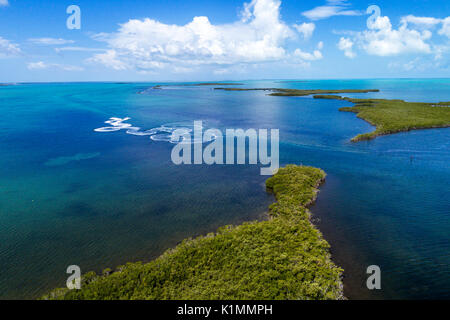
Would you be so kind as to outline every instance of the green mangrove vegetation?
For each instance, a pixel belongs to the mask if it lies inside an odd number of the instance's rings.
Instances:
[[[355,104],[356,106],[340,108],[340,111],[356,113],[358,117],[368,122],[376,127],[375,131],[368,133],[358,135],[351,140],[354,142],[373,139],[379,136],[420,129],[439,128],[450,127],[450,113],[449,102],[433,103],[426,103],[406,102],[402,100],[368,99],[355,99],[337,96],[329,96],[317,95],[313,98],[320,99],[333,99],[349,101]]]
[[[114,270],[106,269],[101,276],[91,272],[82,276],[82,286],[80,290],[57,289],[43,297],[43,299],[170,299],[186,299],[190,300],[209,299],[343,299],[343,288],[341,278],[342,270],[331,261],[328,244],[310,221],[310,213],[307,208],[316,198],[318,187],[325,178],[325,173],[317,168],[289,165],[267,180],[266,184],[268,191],[275,195],[277,202],[270,206],[268,217],[265,221],[250,222],[237,226],[226,226],[213,233],[193,239],[188,239],[149,263],[129,263]]]
[[[379,136],[421,129],[441,128],[450,127],[450,102],[429,103],[407,102],[400,100],[372,99],[358,99],[343,97],[336,94],[349,93],[362,93],[377,92],[381,91],[377,89],[360,90],[356,89],[340,90],[305,90],[291,89],[269,88],[215,88],[216,90],[235,91],[270,91],[270,96],[303,96],[314,95],[314,99],[326,99],[343,100],[351,102],[356,105],[352,107],[346,107],[339,109],[340,111],[356,113],[358,117],[368,122],[376,127],[375,131],[368,133],[358,135],[350,140],[353,142],[373,139]]]
[[[208,82],[204,83],[198,83],[193,85],[196,86],[225,86],[240,85],[244,85],[241,83],[232,83],[214,82]]]
[[[215,88],[215,90],[236,91],[271,91],[270,96],[304,96],[320,94],[327,94],[350,93],[361,93],[376,92],[380,91],[377,89],[363,89],[361,90],[357,89],[335,90],[323,90],[319,89],[313,90],[286,89],[276,88],[220,88]]]

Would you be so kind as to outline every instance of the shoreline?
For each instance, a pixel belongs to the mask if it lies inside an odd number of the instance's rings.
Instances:
[[[404,132],[429,129],[446,128],[450,128],[450,108],[448,108],[448,102],[430,103],[406,102],[402,100],[372,99],[356,99],[331,95],[316,95],[313,99],[331,99],[351,102],[355,106],[339,108],[339,111],[356,113],[357,117],[367,122],[377,129],[369,133],[360,134],[350,140],[356,142],[371,140],[383,136]]]
[[[262,221],[246,222],[237,226],[224,226],[215,233],[193,239],[186,239],[180,245],[167,251],[158,258],[146,264],[132,263],[117,268],[114,272],[110,269],[104,270],[103,275],[98,276],[91,272],[83,275],[83,285],[81,290],[56,289],[42,299],[153,299],[157,300],[186,299],[198,300],[287,299],[344,299],[342,277],[343,270],[336,266],[331,258],[330,247],[320,231],[311,221],[311,213],[308,208],[317,200],[318,188],[324,181],[326,175],[322,170],[311,167],[288,165],[266,181],[267,190],[275,195],[276,201],[269,208],[268,218]]]
[[[373,99],[363,99],[343,97],[335,94],[344,93],[359,93],[380,92],[380,89],[354,89],[332,90],[317,89],[309,90],[293,89],[271,88],[221,88],[219,87],[214,90],[233,91],[272,91],[268,96],[287,97],[296,97],[313,96],[314,99],[327,99],[352,102],[355,106],[339,108],[339,111],[356,113],[358,118],[362,119],[375,127],[375,131],[368,133],[360,134],[350,140],[353,142],[367,141],[382,136],[415,130],[445,128],[450,128],[450,102],[435,102],[431,103],[411,102],[407,102],[403,100]]]

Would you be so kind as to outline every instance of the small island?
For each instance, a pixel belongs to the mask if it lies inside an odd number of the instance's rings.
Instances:
[[[90,300],[119,299],[184,300],[261,300],[284,299],[296,300],[343,299],[342,270],[333,263],[329,251],[329,245],[323,238],[320,232],[310,221],[311,212],[306,208],[315,201],[319,186],[324,180],[326,175],[322,170],[311,167],[288,165],[266,181],[267,190],[275,195],[277,202],[271,205],[267,219],[263,221],[249,222],[236,227],[226,226],[213,233],[194,239],[188,239],[149,263],[129,263],[114,270],[106,269],[101,276],[91,272],[82,276],[82,286],[80,290],[57,289],[42,298],[45,299]]]
[[[285,89],[275,88],[252,88],[248,89],[240,88],[215,88],[216,90],[235,91],[271,91],[270,96],[293,97],[299,97],[313,95],[315,99],[330,99],[347,101],[355,104],[356,106],[340,108],[339,111],[356,113],[358,117],[368,122],[377,128],[371,133],[360,134],[350,140],[356,142],[373,139],[380,136],[413,130],[439,128],[445,128],[450,127],[450,102],[429,103],[407,102],[400,100],[372,99],[358,99],[343,97],[336,94],[349,93],[361,93],[378,92],[381,90],[375,89],[370,89],[324,90],[320,89],[314,90]]]
[[[355,142],[374,139],[379,136],[420,129],[443,128],[450,127],[450,102],[432,103],[428,103],[406,102],[402,100],[368,99],[355,99],[331,95],[317,95],[313,97],[319,99],[332,99],[350,101],[356,106],[340,108],[339,110],[345,112],[352,112],[356,113],[358,117],[377,127],[372,133],[359,134],[350,141]]]

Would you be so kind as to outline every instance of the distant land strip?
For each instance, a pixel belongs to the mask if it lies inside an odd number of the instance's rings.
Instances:
[[[231,83],[225,82],[227,83],[217,82],[203,82],[205,83],[177,84],[166,84],[162,85],[162,84],[155,85],[151,87],[140,91],[136,93],[140,94],[144,94],[150,90],[159,90],[164,88],[165,87],[180,87],[201,86],[240,86],[244,84],[240,83]]]
[[[322,94],[327,94],[350,93],[361,93],[378,92],[381,90],[375,89],[357,89],[335,90],[323,90],[319,89],[309,90],[291,89],[273,88],[222,88],[218,87],[214,90],[235,91],[271,91],[270,96],[304,96]]]
[[[359,99],[343,97],[336,94],[349,93],[358,93],[381,92],[377,89],[362,89],[326,90],[319,89],[315,90],[286,89],[278,88],[223,88],[217,87],[216,90],[233,91],[270,91],[270,96],[295,97],[314,95],[314,99],[329,99],[347,101],[355,104],[356,106],[340,108],[339,111],[356,113],[358,117],[366,121],[377,128],[372,132],[358,135],[350,140],[356,142],[367,140],[371,140],[377,137],[392,134],[414,130],[440,128],[445,128],[450,127],[450,102],[427,103],[411,102],[406,102],[402,100],[372,99]]]

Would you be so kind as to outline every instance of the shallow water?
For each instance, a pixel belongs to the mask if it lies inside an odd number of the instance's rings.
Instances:
[[[202,119],[208,128],[280,128],[280,155],[282,164],[294,163],[321,167],[329,174],[313,210],[315,221],[331,245],[334,260],[345,269],[345,292],[349,298],[450,298],[450,199],[448,195],[450,180],[450,129],[422,130],[382,137],[372,141],[353,144],[348,141],[356,134],[372,130],[371,126],[351,113],[338,112],[339,107],[352,105],[346,101],[316,100],[309,97],[268,97],[265,92],[233,92],[215,91],[208,87],[173,86],[157,90],[145,90],[153,84],[74,83],[70,84],[29,84],[0,88],[0,265],[0,298],[35,298],[54,286],[64,287],[67,265],[77,264],[84,271],[114,267],[129,261],[148,261],[185,238],[213,231],[220,226],[261,218],[273,198],[265,192],[263,177],[256,166],[174,166],[169,158],[173,144],[120,131],[95,133],[94,129],[109,126],[105,121],[112,117],[131,118],[128,122],[144,131],[175,123],[190,123]],[[275,87],[309,89],[381,89],[380,93],[346,95],[354,97],[397,98],[412,101],[450,101],[450,80],[401,80],[255,81],[244,82],[247,87]],[[375,292],[365,289],[366,267],[375,264],[382,269],[382,291]]]

